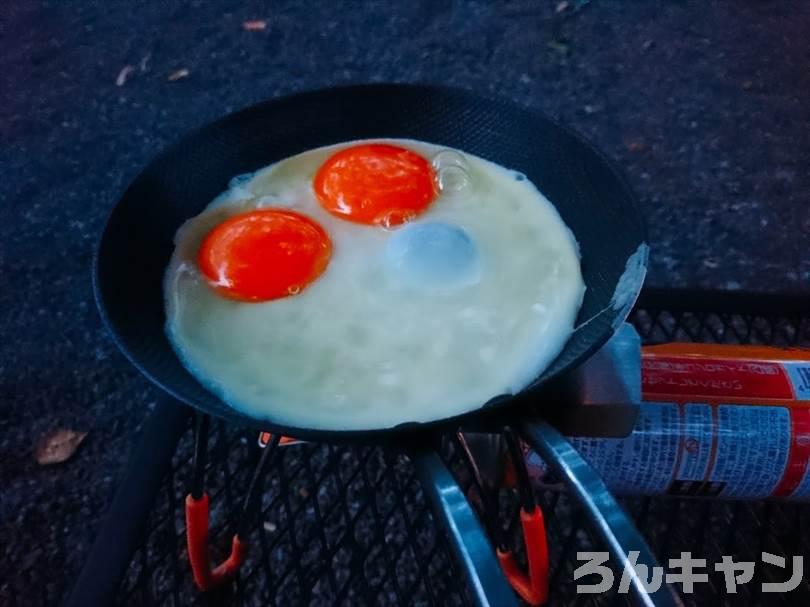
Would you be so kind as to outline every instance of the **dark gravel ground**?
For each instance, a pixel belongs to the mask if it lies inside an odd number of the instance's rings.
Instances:
[[[117,195],[158,150],[191,129],[232,110],[272,96],[339,83],[389,81],[446,83],[502,95],[541,109],[582,131],[625,169],[649,219],[652,248],[651,284],[810,293],[810,102],[810,2],[734,2],[570,1],[561,13],[554,12],[557,2],[457,3],[452,2],[275,4],[269,7],[257,2],[78,2],[5,0],[0,5],[0,326],[0,602],[6,603],[12,588],[46,584],[52,597],[64,591],[82,560],[142,417],[159,396],[116,352],[102,329],[92,302],[89,269],[94,242]],[[40,435],[60,425],[90,432],[72,462],[42,469],[31,458],[32,445]],[[243,31],[242,21],[266,18],[265,31]],[[115,80],[127,64],[135,68],[120,87]],[[168,76],[184,67],[188,77],[170,82]]]

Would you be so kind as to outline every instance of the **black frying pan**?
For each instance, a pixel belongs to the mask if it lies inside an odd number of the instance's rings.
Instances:
[[[530,395],[550,380],[579,364],[606,342],[626,316],[641,285],[646,259],[645,231],[631,191],[609,162],[580,136],[556,124],[539,113],[508,102],[484,98],[473,93],[441,87],[401,85],[369,85],[322,90],[265,102],[227,116],[186,136],[154,160],[129,187],[111,213],[98,248],[94,272],[94,287],[99,308],[120,349],[143,374],[176,398],[204,412],[247,426],[305,439],[334,440],[373,438],[384,432],[418,430],[475,416],[477,412],[515,405],[519,399],[509,394],[496,397],[475,412],[426,424],[404,424],[393,429],[343,432],[291,427],[249,417],[229,407],[195,380],[179,361],[165,335],[162,279],[173,249],[173,236],[183,221],[199,213],[238,174],[254,171],[275,161],[320,146],[364,138],[410,138],[455,147],[524,173],[555,205],[581,245],[583,275],[587,289],[577,324],[582,326],[572,336],[557,359],[518,396]],[[632,255],[637,272],[624,273]],[[622,275],[620,303],[614,299]]]

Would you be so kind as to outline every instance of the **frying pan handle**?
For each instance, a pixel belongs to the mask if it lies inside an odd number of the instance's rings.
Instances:
[[[449,536],[456,560],[461,566],[476,605],[483,607],[487,606],[504,607],[518,604],[515,595],[503,574],[492,547],[462,490],[435,451],[427,449],[412,448],[409,452],[409,456],[415,466],[418,478],[436,516],[442,521]]]
[[[628,557],[629,551],[638,551],[637,565],[647,565],[649,572],[658,563],[643,537],[607,488],[603,480],[562,435],[545,421],[537,420],[523,423],[519,432],[526,441],[563,480],[569,491],[587,512],[596,531],[606,542],[611,556],[622,571],[627,570],[630,575],[630,587],[638,605],[666,607],[675,607],[682,604],[668,585],[664,584],[656,591],[648,593]]]

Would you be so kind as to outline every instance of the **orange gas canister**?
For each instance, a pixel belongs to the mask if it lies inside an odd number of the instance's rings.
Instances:
[[[641,409],[633,432],[625,438],[572,438],[571,442],[597,470],[615,493],[629,495],[669,495],[734,499],[780,498],[810,502],[810,350],[761,347],[675,343],[641,348]],[[529,469],[537,483],[548,487],[554,480],[536,454],[528,451]]]

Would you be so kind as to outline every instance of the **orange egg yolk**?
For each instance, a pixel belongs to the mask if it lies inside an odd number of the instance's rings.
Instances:
[[[331,257],[332,245],[328,234],[318,223],[306,216],[287,210],[263,209],[249,212],[232,217],[213,228],[205,237],[198,252],[198,267],[216,290],[224,296],[235,300],[255,302],[266,301],[297,294],[320,276],[326,268]]]
[[[361,144],[344,149],[334,154],[322,165],[315,176],[313,186],[319,202],[330,213],[347,220],[363,224],[372,224],[391,227],[407,222],[426,210],[437,194],[433,169],[428,160],[414,152],[398,146],[383,144]]]

